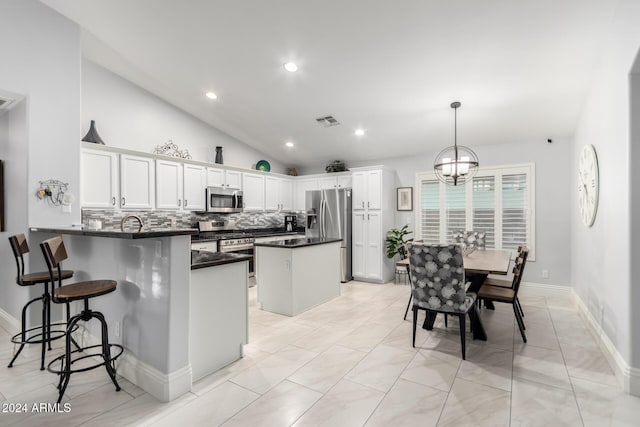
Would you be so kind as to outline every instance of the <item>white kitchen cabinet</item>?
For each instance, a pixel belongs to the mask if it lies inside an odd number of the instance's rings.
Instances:
[[[352,183],[352,179],[351,174],[345,174],[347,175],[330,176],[318,178],[318,188],[321,189],[346,188],[350,188]]]
[[[353,210],[368,209],[382,209],[382,170],[368,170],[366,171],[353,172],[352,189],[353,187]]]
[[[165,160],[156,160],[156,207],[159,209],[173,209],[177,210],[182,207],[183,191],[183,164]]]
[[[265,208],[265,176],[260,174],[246,173],[242,173],[243,190],[244,210],[251,211],[263,211]]]
[[[190,211],[205,211],[205,180],[206,174],[205,167],[191,164],[184,164],[184,190],[183,209]]]
[[[207,170],[207,186],[218,187],[222,187],[232,189],[242,189],[242,173],[238,171],[227,170],[209,167]]]
[[[118,155],[114,153],[103,151],[84,149],[81,152],[81,206],[92,208],[115,208],[118,204]]]
[[[353,189],[352,204],[353,208],[352,235],[352,267],[354,279],[384,283],[393,278],[394,270],[394,262],[386,257],[386,235],[389,230],[394,227],[395,206],[394,177],[392,172],[383,167],[364,168],[353,171]]]
[[[291,179],[274,176],[265,176],[265,210],[292,210],[292,196],[293,182]]]
[[[306,191],[311,190],[318,190],[318,179],[300,179],[296,180],[295,184],[294,205],[294,210],[301,211],[305,210],[305,203]]]
[[[124,209],[152,209],[154,205],[155,174],[154,169],[154,162],[152,158],[142,157],[125,154],[120,154],[120,207]]]

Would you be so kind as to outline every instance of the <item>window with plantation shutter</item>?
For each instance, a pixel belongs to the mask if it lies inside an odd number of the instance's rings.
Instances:
[[[476,231],[485,232],[485,242],[487,248],[495,248],[495,180],[495,176],[483,176],[481,177],[475,177],[472,182],[472,229]]]
[[[449,242],[453,240],[453,233],[457,231],[464,231],[466,228],[466,212],[465,208],[466,202],[466,197],[465,186],[445,186],[446,192],[446,204],[445,208],[446,222],[446,241]]]
[[[502,175],[502,247],[506,249],[517,249],[517,246],[528,243],[528,198],[529,200],[527,178],[526,174]]]
[[[490,168],[481,168],[476,176],[469,182],[464,185],[450,186],[438,181],[433,172],[418,173],[416,177],[419,197],[415,238],[423,240],[427,243],[451,243],[453,232],[460,230],[474,230],[486,233],[486,248],[513,250],[524,244],[530,248],[528,260],[535,261],[535,164],[525,164]]]
[[[440,242],[440,200],[439,181],[435,180],[426,180],[421,182],[420,191],[420,228],[421,232],[418,239],[430,244],[436,244]]]

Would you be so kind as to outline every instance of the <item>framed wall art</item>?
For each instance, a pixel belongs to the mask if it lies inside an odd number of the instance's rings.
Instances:
[[[413,211],[413,187],[398,187],[397,190],[397,211]]]

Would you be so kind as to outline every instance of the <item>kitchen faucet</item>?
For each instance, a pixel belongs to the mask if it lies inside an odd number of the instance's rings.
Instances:
[[[137,231],[140,232],[144,226],[144,223],[141,217],[137,215],[131,214],[127,214],[122,218],[121,223],[121,231],[124,231],[124,227],[127,220],[131,218],[135,219],[139,222],[139,227]]]

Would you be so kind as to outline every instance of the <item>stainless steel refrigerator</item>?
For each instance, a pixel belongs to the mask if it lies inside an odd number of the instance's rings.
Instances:
[[[309,190],[306,193],[305,205],[306,211],[305,231],[306,237],[335,238],[341,238],[341,282],[347,282],[352,280],[352,211],[352,193],[351,188],[343,189]]]

